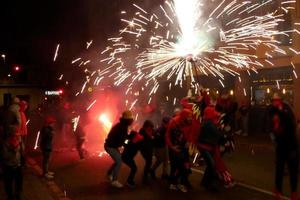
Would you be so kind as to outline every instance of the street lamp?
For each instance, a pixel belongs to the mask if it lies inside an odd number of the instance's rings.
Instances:
[[[5,61],[6,55],[4,54],[2,54],[1,56],[3,59],[5,63]]]

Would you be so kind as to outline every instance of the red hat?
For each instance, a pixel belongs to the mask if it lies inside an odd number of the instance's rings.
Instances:
[[[207,106],[209,107],[205,108],[204,113],[204,120],[214,120],[218,117],[219,117],[220,114],[217,112],[213,106]]]
[[[49,125],[56,122],[56,119],[52,116],[47,116],[45,119],[45,124],[48,125]]]

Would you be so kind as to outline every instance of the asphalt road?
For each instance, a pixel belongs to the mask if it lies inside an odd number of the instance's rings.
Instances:
[[[169,191],[167,182],[160,180],[151,181],[149,185],[143,185],[141,181],[141,174],[143,167],[143,161],[137,158],[139,169],[137,176],[137,187],[133,189],[126,187],[120,189],[112,188],[106,178],[106,171],[112,162],[110,158],[106,155],[100,157],[96,154],[92,155],[84,161],[79,161],[77,153],[74,151],[65,151],[63,152],[55,152],[53,155],[51,169],[56,172],[55,181],[70,199],[79,200],[96,200],[101,199],[118,200],[127,199],[125,200],[156,199],[190,199],[213,200],[215,199],[228,200],[236,199],[241,200],[262,200],[275,199],[271,195],[238,185],[230,189],[223,189],[218,192],[213,193],[205,190],[200,185],[201,173],[195,172],[189,178],[194,188],[187,193],[183,193],[179,191]],[[119,179],[124,184],[129,171],[129,169],[123,164]],[[39,156],[35,159],[39,161]]]

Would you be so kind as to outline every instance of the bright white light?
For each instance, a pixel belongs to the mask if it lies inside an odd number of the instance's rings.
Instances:
[[[286,90],[287,89],[283,88],[282,93],[285,94],[286,94]]]
[[[106,132],[107,133],[108,133],[112,126],[112,123],[109,119],[105,113],[104,113],[100,115],[98,119],[103,125]]]
[[[199,0],[174,0],[174,4],[175,10],[178,20],[181,33],[178,43],[175,45],[176,51],[180,56],[186,56],[190,54],[196,56],[208,47],[208,38],[206,34],[202,31],[197,30],[197,23],[199,22],[201,14],[201,9]]]

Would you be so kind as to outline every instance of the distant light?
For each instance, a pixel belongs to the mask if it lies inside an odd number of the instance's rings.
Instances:
[[[219,94],[219,91],[217,89],[216,94]]]
[[[19,72],[21,68],[19,67],[21,66],[15,65],[14,67],[14,71]]]
[[[268,87],[267,89],[267,93],[269,94],[270,93],[270,89]]]
[[[11,74],[8,74],[8,77],[11,77]]]
[[[50,96],[58,96],[63,94],[63,90],[61,88],[60,90],[54,91],[45,91],[45,95]]]
[[[282,93],[285,94],[286,94],[286,90],[287,89],[283,88]]]
[[[232,90],[230,90],[230,95],[233,95],[234,93],[234,91]]]
[[[3,54],[1,56],[4,60],[6,56],[7,55]]]

